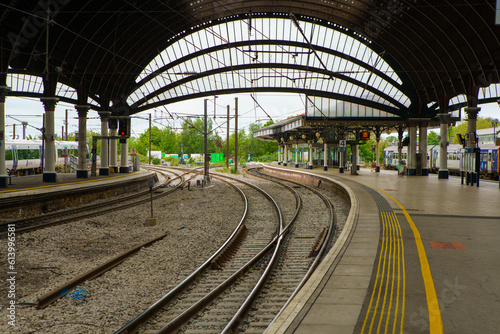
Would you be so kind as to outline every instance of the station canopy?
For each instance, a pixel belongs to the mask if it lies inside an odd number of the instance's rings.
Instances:
[[[433,119],[444,107],[451,111],[466,105],[495,101],[499,98],[500,26],[495,24],[495,0],[457,0],[435,1],[413,0],[342,0],[260,1],[194,0],[189,1],[131,0],[85,1],[61,0],[20,1],[12,0],[0,4],[2,86],[9,86],[11,96],[55,96],[70,103],[91,105],[96,111],[113,109],[129,115],[171,103],[201,97],[237,93],[284,92],[302,94],[305,116],[313,118],[382,120]]]

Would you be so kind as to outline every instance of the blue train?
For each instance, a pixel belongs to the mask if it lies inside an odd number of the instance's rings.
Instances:
[[[480,148],[480,172],[483,177],[497,180],[500,172],[500,146],[491,144],[482,144]],[[447,164],[450,175],[459,175],[461,163],[463,156],[464,150],[461,145],[449,145],[447,151]],[[392,146],[384,149],[383,160],[384,158],[384,167],[387,169],[395,169],[398,164],[398,150],[396,146]],[[437,173],[439,166],[439,147],[433,146],[428,150],[427,155],[428,167],[430,172]],[[405,164],[407,163],[407,147],[403,147],[402,152],[402,159]]]

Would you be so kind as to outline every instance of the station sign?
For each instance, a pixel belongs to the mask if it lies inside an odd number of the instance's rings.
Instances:
[[[361,131],[360,134],[360,140],[369,140],[370,138],[370,132],[368,131]]]

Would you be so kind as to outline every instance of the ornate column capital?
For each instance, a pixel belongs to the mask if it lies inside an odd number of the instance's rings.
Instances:
[[[8,95],[11,90],[10,87],[6,86],[0,86],[0,103],[4,103],[5,101],[6,96]]]
[[[439,113],[441,114],[437,114],[437,116],[439,119],[441,124],[445,124],[444,123],[448,124],[450,120],[451,116],[449,113]]]
[[[477,116],[481,109],[480,107],[467,107],[463,110],[467,113],[468,117],[468,119],[477,119]]]
[[[75,110],[76,108],[79,117],[86,117],[88,112],[89,111],[91,106],[89,105],[75,105]]]
[[[52,97],[44,97],[40,98],[40,100],[44,105],[45,110],[48,111],[54,111],[57,103],[58,103],[59,99],[60,98]]]
[[[109,118],[110,114],[111,116],[111,111],[99,111],[98,113],[101,119],[101,122],[107,122]]]

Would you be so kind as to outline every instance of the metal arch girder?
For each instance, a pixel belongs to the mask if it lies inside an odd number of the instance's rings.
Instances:
[[[172,103],[203,97],[209,97],[215,95],[259,92],[300,93],[307,94],[313,96],[342,100],[355,103],[376,109],[404,118],[410,117],[408,113],[404,112],[399,109],[375,102],[350,96],[329,92],[306,89],[299,90],[295,88],[273,87],[259,87],[255,88],[238,88],[197,93],[185,95],[160,101],[143,106],[134,108],[134,112],[130,115]]]
[[[9,92],[8,96],[17,97],[41,98],[45,97],[43,93],[26,92],[22,91],[12,91],[10,92]],[[73,105],[77,105],[79,104],[77,99],[74,99],[62,96],[55,95],[54,97],[59,99],[60,102],[65,102]],[[90,105],[92,110],[100,110],[100,107],[95,105],[89,104],[87,105]]]
[[[402,109],[406,109],[406,107],[388,95],[376,89],[371,86],[367,86],[363,83],[350,77],[333,72],[326,71],[321,69],[300,65],[267,63],[265,64],[251,64],[232,66],[203,72],[202,75],[194,75],[181,79],[154,92],[148,95],[131,105],[131,108],[136,108],[140,109],[142,104],[155,97],[168,91],[169,90],[182,85],[193,80],[213,75],[227,72],[229,73],[240,70],[259,68],[274,68],[291,69],[309,71],[315,73],[322,74],[337,78],[348,82],[354,85],[361,87],[388,101]],[[305,90],[294,88],[295,91],[305,91]],[[254,90],[257,88],[248,88],[249,92]],[[221,94],[227,90],[218,90]]]
[[[296,47],[300,47],[305,49],[309,49],[308,43],[283,40],[255,40],[253,41],[243,41],[228,43],[205,49],[199,51],[177,59],[177,60],[161,67],[135,84],[130,91],[130,94],[146,83],[170,69],[185,62],[210,53],[218,51],[247,46],[270,45],[282,45]],[[402,90],[410,86],[414,89],[410,79],[402,80],[403,84],[400,84],[384,73],[377,69],[373,68],[373,66],[351,56],[339,51],[316,45],[314,45],[315,50],[334,56],[342,58],[368,70],[379,76],[396,87]],[[399,73],[405,73],[400,71],[399,65],[388,56],[389,57],[383,59],[397,67],[393,69]],[[250,52],[256,52],[254,49]],[[294,52],[290,52],[292,55]]]

